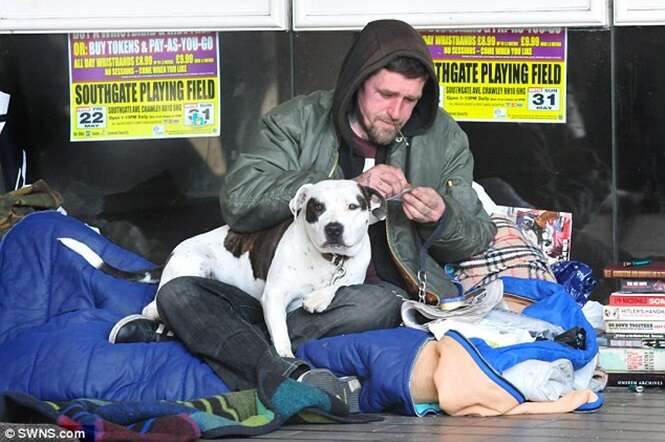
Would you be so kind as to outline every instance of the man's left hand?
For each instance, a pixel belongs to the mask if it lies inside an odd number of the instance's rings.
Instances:
[[[435,189],[428,187],[416,187],[402,195],[402,209],[409,220],[420,223],[431,223],[438,222],[443,215],[446,207],[443,199]]]

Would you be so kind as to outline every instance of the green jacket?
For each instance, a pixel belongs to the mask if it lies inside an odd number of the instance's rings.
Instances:
[[[331,178],[344,179],[338,162],[340,145],[329,116],[333,92],[326,91],[298,97],[277,107],[263,119],[256,142],[251,149],[241,154],[226,177],[221,197],[221,205],[225,221],[235,230],[243,232],[263,229],[291,216],[287,204],[302,184]],[[429,186],[438,190],[446,203],[445,227],[430,249],[425,267],[428,280],[428,290],[440,296],[457,292],[442,270],[443,264],[467,258],[486,249],[495,233],[495,227],[483,208],[471,186],[473,162],[466,135],[446,112],[439,111],[434,123],[427,133],[410,138],[411,152],[407,166],[407,146],[404,140],[396,140],[389,148],[387,162],[406,171],[409,182],[416,186]],[[420,244],[434,230],[434,225],[419,225],[410,221],[404,216],[399,203],[389,201],[386,222],[389,247],[397,264],[415,285]]]
[[[366,79],[399,57],[405,56],[420,61],[428,73],[422,96],[402,130],[407,139],[397,137],[391,145],[380,147],[387,150],[386,163],[400,167],[412,185],[436,188],[445,201],[446,209],[440,223],[444,223],[423,264],[428,278],[428,292],[441,296],[457,294],[457,290],[441,268],[444,264],[461,260],[485,250],[495,233],[495,228],[471,187],[473,162],[466,135],[451,117],[438,107],[439,90],[430,52],[419,33],[404,22],[393,20],[378,20],[368,24],[358,36],[342,64],[335,91],[318,91],[306,96],[300,96],[278,106],[263,118],[255,141],[245,148],[226,176],[221,196],[222,213],[226,222],[236,231],[256,231],[276,224],[291,216],[287,204],[301,185],[331,178],[344,178],[339,161],[341,149],[354,149],[354,137],[349,124],[349,115],[355,111],[356,92]],[[393,259],[413,292],[417,292],[416,277],[419,266],[419,248],[437,226],[413,223],[406,218],[399,202],[388,202],[386,225],[388,245]]]

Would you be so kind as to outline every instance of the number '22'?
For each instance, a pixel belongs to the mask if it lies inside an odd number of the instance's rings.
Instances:
[[[82,112],[80,115],[80,124],[99,123],[103,123],[103,113],[101,112]]]

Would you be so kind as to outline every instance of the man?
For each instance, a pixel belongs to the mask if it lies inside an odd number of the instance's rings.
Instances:
[[[333,178],[350,178],[378,190],[387,199],[407,190],[398,200],[388,202],[386,221],[371,226],[372,260],[365,285],[340,288],[327,311],[312,315],[300,308],[289,314],[287,323],[294,348],[308,339],[399,326],[401,299],[415,296],[420,286],[431,297],[455,294],[458,290],[441,267],[483,251],[494,236],[495,228],[471,187],[473,162],[465,134],[448,114],[438,108],[438,88],[430,54],[420,35],[408,24],[394,20],[381,20],[366,25],[344,60],[335,91],[318,91],[283,103],[264,117],[255,142],[242,153],[226,177],[220,203],[225,221],[236,231],[249,232],[267,228],[291,216],[287,204],[302,184]],[[333,392],[345,387],[328,372],[312,370],[301,361],[279,358],[270,344],[259,303],[248,295],[217,281],[183,276],[163,285],[157,300],[159,315],[190,351],[201,356],[230,387],[236,389],[254,387],[262,370],[278,367],[284,375],[322,386]],[[428,252],[420,259],[423,240],[428,242]]]

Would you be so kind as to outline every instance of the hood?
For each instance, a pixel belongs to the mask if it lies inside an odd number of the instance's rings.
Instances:
[[[429,77],[424,87],[422,96],[415,108],[410,119],[402,129],[405,136],[413,136],[424,132],[434,123],[439,101],[439,91],[431,55],[421,35],[406,23],[398,20],[377,20],[367,24],[359,35],[343,61],[334,94],[331,115],[337,132],[345,145],[354,146],[353,135],[347,117],[355,104],[356,92],[367,78],[384,67],[396,57],[407,56],[421,61],[427,68]]]

